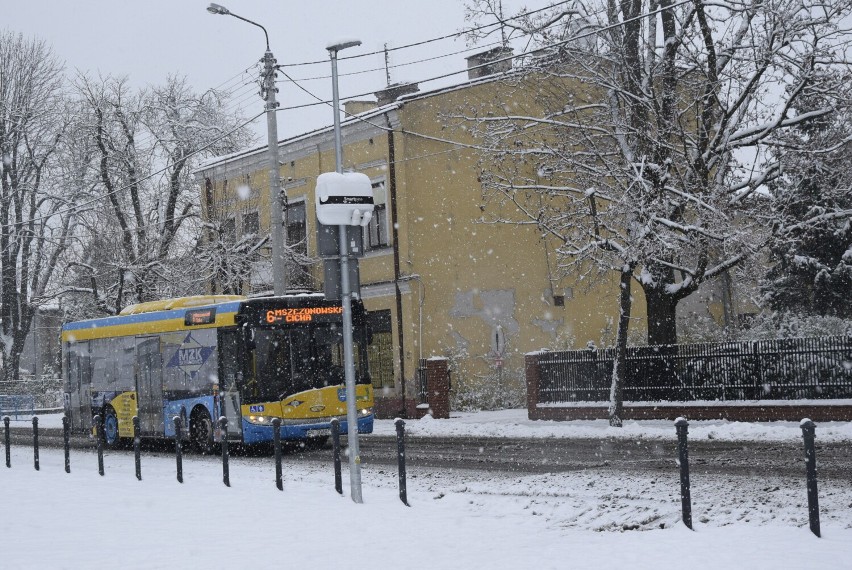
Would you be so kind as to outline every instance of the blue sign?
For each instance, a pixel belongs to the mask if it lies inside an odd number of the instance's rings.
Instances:
[[[264,405],[251,405],[250,408],[250,413],[263,413],[265,408],[264,409]]]

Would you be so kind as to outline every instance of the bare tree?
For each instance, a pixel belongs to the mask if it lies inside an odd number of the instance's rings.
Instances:
[[[566,270],[585,273],[616,272],[621,290],[618,346],[625,345],[630,303],[629,285],[632,279],[643,289],[647,305],[649,344],[675,344],[677,303],[706,282],[722,275],[749,259],[766,234],[762,188],[780,173],[771,145],[784,130],[833,113],[846,102],[827,94],[823,105],[801,115],[793,107],[821,67],[832,65],[852,36],[837,25],[851,10],[846,0],[789,0],[716,3],[665,0],[581,1],[508,21],[499,15],[499,1],[479,0],[468,6],[473,20],[497,16],[505,38],[520,33],[529,34],[540,49],[525,58],[506,82],[518,89],[503,113],[468,111],[463,118],[486,142],[482,165],[482,183],[487,199],[508,203],[561,244],[558,250]],[[613,382],[615,396],[623,379],[617,358]]]
[[[0,32],[0,199],[0,315],[3,380],[11,380],[19,378],[20,355],[37,310],[45,304],[53,301],[51,288],[60,258],[69,245],[69,232],[73,226],[75,189],[59,158],[63,153],[67,109],[61,91],[62,67],[46,43],[7,32]]]
[[[240,117],[228,113],[224,96],[212,90],[200,95],[193,93],[183,78],[169,77],[164,86],[143,90],[132,90],[126,79],[108,78],[94,79],[84,75],[77,78],[75,88],[81,99],[85,126],[82,130],[89,144],[95,148],[100,201],[84,218],[93,246],[86,249],[72,267],[76,282],[75,291],[87,290],[98,310],[115,313],[128,304],[203,291],[205,286],[191,256],[198,239],[199,195],[191,170],[202,159],[235,151],[252,140]]]

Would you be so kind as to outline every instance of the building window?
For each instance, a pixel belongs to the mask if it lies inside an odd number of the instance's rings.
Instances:
[[[228,245],[234,245],[236,242],[236,229],[235,220],[233,217],[229,217],[222,223],[221,236],[222,242]]]
[[[292,248],[298,253],[307,255],[307,242],[306,205],[304,201],[288,203],[286,208],[287,214],[287,228],[286,233],[287,241],[287,245]]]
[[[368,358],[373,387],[377,389],[394,387],[394,356],[390,310],[370,311],[367,318],[372,335],[368,350]]]
[[[373,216],[371,220],[364,230],[364,249],[368,250],[386,247],[390,244],[389,233],[388,214],[386,204],[386,197],[385,182],[381,181],[372,183],[374,199],[374,209]]]
[[[259,217],[258,212],[249,212],[242,215],[242,236],[255,235],[259,234]]]

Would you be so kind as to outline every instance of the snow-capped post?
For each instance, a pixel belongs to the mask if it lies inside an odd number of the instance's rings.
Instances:
[[[32,421],[33,429],[33,443],[34,465],[34,469],[38,471],[40,469],[39,464],[38,434],[38,417],[33,417]]]
[[[5,442],[6,460],[6,464],[7,468],[11,468],[10,443],[10,419],[7,415],[5,418],[4,416],[5,434]]]
[[[803,434],[805,453],[807,484],[809,523],[810,529],[817,537],[821,537],[819,515],[818,493],[815,448],[815,423],[811,420],[805,417],[800,424]]]
[[[67,416],[63,416],[62,420],[63,430],[64,463],[65,471],[66,473],[70,473],[70,421]]]
[[[229,460],[228,437],[228,419],[224,416],[220,416],[218,421],[221,434],[221,443],[223,475],[223,482],[226,487],[230,487],[229,474]]]
[[[182,461],[182,421],[180,416],[174,416],[173,420],[175,428],[175,446],[176,462],[177,480],[179,483],[183,483]]]
[[[282,470],[282,462],[281,441],[280,432],[281,422],[280,418],[275,418],[272,420],[273,432],[273,439],[275,463],[275,478],[276,486],[279,491],[283,491]]]
[[[403,504],[410,506],[407,500],[406,469],[404,437],[404,429],[405,423],[403,419],[397,418],[395,422],[397,438],[398,463],[399,473],[399,497]]]
[[[333,418],[331,421],[331,430],[333,446],[334,473],[335,475],[335,489],[339,494],[343,495],[341,465],[340,440],[340,423],[338,418]]]
[[[675,422],[676,429],[678,440],[678,445],[680,472],[682,513],[682,519],[685,525],[692,530],[691,496],[690,487],[687,443],[688,421],[682,417],[678,417]]]
[[[98,467],[99,475],[104,476],[103,442],[103,421],[101,416],[98,414],[93,417],[94,426],[96,433],[97,447]]]
[[[138,416],[132,416],[132,423],[134,430],[133,444],[135,464],[135,473],[137,480],[142,481],[141,468],[141,449],[140,426],[140,421]]]

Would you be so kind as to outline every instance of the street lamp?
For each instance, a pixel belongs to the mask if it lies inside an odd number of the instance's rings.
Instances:
[[[358,436],[354,361],[353,348],[353,332],[349,270],[348,225],[339,225],[339,243],[343,329],[345,376],[350,477],[350,496],[355,503],[363,503],[361,488],[360,455]],[[332,77],[336,173],[343,173],[343,164],[337,69],[337,55],[340,50],[361,45],[360,40],[347,40],[327,46],[332,64]]]
[[[276,111],[278,104],[276,100],[275,73],[275,65],[276,61],[269,47],[268,33],[262,25],[233,13],[219,4],[212,3],[206,8],[209,13],[221,15],[228,15],[249,23],[262,29],[266,39],[266,51],[263,58],[264,67],[262,89],[265,94],[268,135],[268,148],[270,199],[270,230],[272,245],[273,287],[275,296],[280,296],[286,293],[288,286],[287,274],[284,256],[286,241],[283,229],[284,221],[282,214],[287,215],[281,203],[282,198],[279,185],[280,172],[279,167],[277,123]]]

